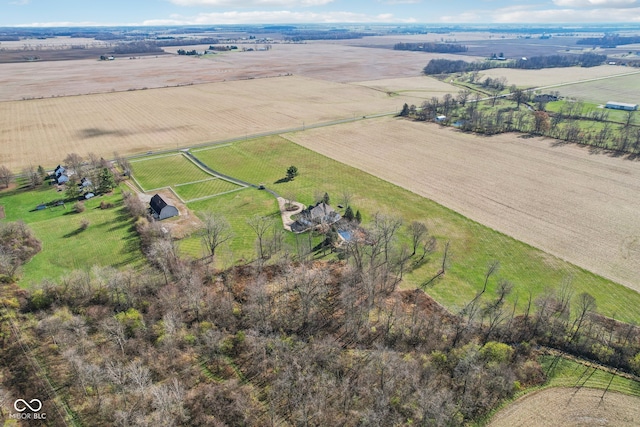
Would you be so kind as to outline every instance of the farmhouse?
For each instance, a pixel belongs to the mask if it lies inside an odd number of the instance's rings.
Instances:
[[[155,194],[152,198],[150,202],[150,211],[153,217],[158,220],[162,220],[168,218],[179,215],[178,209],[175,206],[169,205],[163,200],[159,194]]]
[[[299,215],[299,217],[291,226],[291,231],[298,233],[303,232],[322,224],[330,225],[333,224],[341,219],[340,214],[335,211],[332,207],[323,202],[319,202],[319,203],[302,211]]]
[[[618,102],[610,101],[606,103],[605,107],[611,109],[616,109],[620,110],[633,111],[638,110],[638,104],[634,104]]]
[[[68,175],[65,168],[63,167],[64,166],[58,165],[54,171],[54,175],[55,181],[59,184],[61,184],[68,181]]]

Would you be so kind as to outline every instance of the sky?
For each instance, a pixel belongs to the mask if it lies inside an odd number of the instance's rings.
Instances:
[[[640,23],[640,0],[419,0],[177,0],[0,0],[0,26],[63,26],[96,25],[213,25],[236,24],[321,23],[427,23],[450,24],[459,23],[506,24],[529,23]]]

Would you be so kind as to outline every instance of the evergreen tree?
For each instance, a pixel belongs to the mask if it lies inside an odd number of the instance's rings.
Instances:
[[[409,115],[409,107],[407,103],[406,102],[403,106],[402,110],[399,115],[403,117],[405,117]]]
[[[286,176],[287,180],[292,181],[298,174],[298,170],[296,166],[291,166],[287,169]]]
[[[68,181],[66,183],[66,192],[65,192],[67,199],[72,200],[76,200],[81,196],[81,191],[78,184],[78,179],[76,174],[70,176]]]
[[[347,206],[347,207],[344,214],[344,218],[349,221],[353,221],[355,217],[352,208],[349,206]]]
[[[322,200],[325,204],[329,205],[330,203],[330,198],[327,192],[325,192]]]
[[[99,184],[98,188],[100,193],[104,194],[112,190],[115,186],[115,182],[114,177],[112,173],[109,169],[105,167],[100,173],[99,178]]]
[[[361,214],[359,210],[357,210],[355,215],[355,219],[358,224],[360,224],[362,220]]]

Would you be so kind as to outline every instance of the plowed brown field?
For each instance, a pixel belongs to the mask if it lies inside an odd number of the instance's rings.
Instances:
[[[230,52],[200,58],[174,55],[143,56],[138,59],[118,56],[114,61],[99,61],[97,57],[93,59],[53,62],[32,62],[8,64],[0,64],[0,101],[106,92],[216,82],[291,74],[337,82],[350,82],[376,79],[419,76],[424,66],[433,58],[460,59],[454,55],[449,55],[316,43],[303,44],[275,44],[270,51]],[[452,87],[452,93],[457,93],[458,89]],[[240,47],[256,47],[254,44]],[[175,48],[166,48],[171,51]]]
[[[36,100],[0,102],[0,162],[17,172],[29,164],[55,167],[70,151],[84,155],[91,152],[110,158],[116,150],[122,155],[186,146],[266,132],[299,127],[310,124],[398,110],[404,101],[402,96],[392,97],[383,92],[358,86],[292,76],[208,84],[181,87]]]
[[[286,136],[295,142],[327,156],[365,171],[433,200],[483,224],[591,271],[640,291],[640,171],[640,162],[591,154],[587,149],[573,145],[556,146],[553,140],[523,137],[513,134],[485,137],[464,133],[436,125],[391,118],[383,118],[299,132]]]
[[[594,389],[581,389],[576,393],[574,388],[551,388],[527,395],[498,412],[489,425],[491,427],[527,427],[531,426],[544,427],[552,427],[561,426],[568,427],[579,426],[583,427],[598,426],[634,427],[640,425],[640,398],[609,391],[601,401],[603,391]]]

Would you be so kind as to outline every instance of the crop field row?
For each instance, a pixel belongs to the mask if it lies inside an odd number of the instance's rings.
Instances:
[[[578,81],[597,79],[628,74],[633,71],[628,68],[615,66],[604,65],[596,67],[579,67],[551,68],[539,70],[527,70],[498,68],[480,71],[482,81],[486,77],[496,78],[505,77],[508,85],[514,84],[519,87],[527,88],[551,86],[571,83]]]
[[[72,151],[84,156],[91,152],[106,158],[113,157],[114,150],[124,155],[182,147],[242,137],[254,134],[302,127],[306,125],[379,113],[396,111],[404,101],[403,96],[393,97],[381,91],[354,85],[341,84],[292,76],[276,78],[206,84],[201,85],[59,98],[4,102],[0,103],[0,162],[16,172],[31,164],[52,168]]]
[[[514,299],[521,308],[525,308],[530,290],[534,297],[569,280],[577,293],[587,291],[596,297],[599,310],[618,319],[639,320],[637,306],[640,302],[640,295],[635,291],[609,281],[493,230],[420,196],[420,189],[411,192],[374,176],[413,176],[425,188],[437,188],[444,193],[468,192],[461,182],[447,183],[445,178],[436,178],[438,171],[429,169],[428,163],[423,167],[414,166],[413,162],[424,161],[414,153],[388,171],[387,163],[396,160],[388,151],[404,152],[403,144],[408,144],[417,134],[407,134],[386,119],[377,124],[367,121],[368,137],[349,126],[338,126],[330,136],[323,137],[323,132],[311,134],[306,131],[285,136],[321,151],[318,147],[326,145],[326,154],[344,163],[311,151],[284,138],[275,136],[235,143],[231,146],[198,152],[198,158],[215,170],[249,182],[261,183],[281,194],[309,205],[326,191],[334,204],[340,204],[343,191],[351,192],[353,208],[361,211],[366,222],[377,212],[400,216],[407,223],[414,220],[424,221],[440,243],[438,252],[431,257],[429,263],[404,277],[404,287],[417,287],[438,270],[444,242],[451,241],[451,257],[446,276],[427,291],[439,301],[454,310],[472,298],[482,284],[482,276],[491,262],[496,260],[500,262],[499,277],[514,282]],[[196,211],[213,210],[233,219],[235,235],[242,236],[246,245],[235,247],[235,256],[252,256],[255,237],[246,225],[246,219],[255,214],[268,215],[274,212],[272,197],[268,209],[262,211],[245,199],[257,193],[244,191],[222,196],[212,201],[190,203],[189,207]],[[380,149],[381,163],[367,173],[344,164],[355,163],[346,150],[340,151],[328,141],[334,138],[338,140],[348,137],[361,142],[362,149],[368,146],[366,154],[360,153],[358,158],[366,159],[378,152],[378,138],[388,146],[387,151]],[[281,181],[289,165],[298,166],[300,175],[292,181]],[[479,137],[477,150],[485,161],[492,147],[483,147]],[[463,153],[448,154],[450,163],[463,157]],[[474,196],[471,200],[479,210],[483,197]],[[442,155],[436,155],[436,148],[432,146],[429,152],[441,161]],[[505,207],[501,205],[496,214],[505,217]],[[494,142],[496,148],[506,145],[504,140]],[[447,162],[446,167],[455,170],[461,167]],[[427,171],[430,182],[419,176]],[[427,134],[421,133],[419,140],[424,142]],[[444,140],[455,145],[455,137]],[[489,293],[493,290],[496,282],[491,281]],[[388,133],[382,132],[381,127],[389,127]],[[192,250],[197,250],[198,243],[194,241]],[[550,216],[545,224],[554,224]],[[552,231],[562,230],[558,225]]]
[[[633,427],[640,424],[640,398],[610,391],[602,398],[603,391],[598,389],[584,388],[578,390],[574,388],[549,388],[526,395],[497,414],[488,425],[492,427],[502,427],[534,425],[544,427],[590,425],[614,425],[620,427]]]
[[[636,73],[632,75],[621,76],[561,86],[556,89],[562,96],[602,104],[611,101],[623,102],[635,104],[640,104],[640,73]]]
[[[490,233],[479,232],[473,239],[474,245],[464,249],[470,256],[457,261],[462,274],[470,274],[474,269],[465,264],[470,257],[479,257],[490,254],[521,271],[512,278],[521,282],[527,275],[533,283],[524,289],[538,288],[562,281],[562,276],[583,289],[606,298],[599,305],[607,305],[610,315],[630,310],[628,295],[639,298],[640,280],[640,228],[635,212],[640,211],[640,165],[616,157],[590,155],[588,149],[571,145],[558,146],[551,141],[537,138],[520,138],[515,134],[505,134],[486,138],[432,125],[389,118],[294,133],[286,136],[296,143],[389,181],[437,202],[471,219],[543,250],[548,253],[634,289],[629,293],[609,282],[606,295],[599,280],[582,275],[579,270],[565,266],[555,271],[559,259],[541,254],[536,258],[556,272],[555,279],[544,284],[540,278],[549,276],[530,269],[533,261],[514,252],[503,252],[509,245],[508,240],[494,253],[492,248],[502,239]],[[452,298],[464,288],[444,287],[430,291],[436,297]]]

